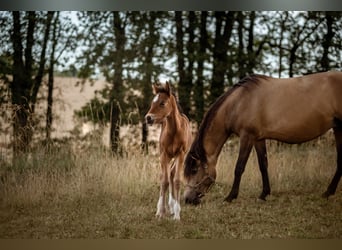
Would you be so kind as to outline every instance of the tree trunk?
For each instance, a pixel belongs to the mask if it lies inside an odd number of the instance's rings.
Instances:
[[[52,39],[52,48],[50,58],[50,66],[48,72],[48,91],[47,104],[46,125],[46,140],[47,142],[51,141],[51,130],[53,118],[52,110],[53,102],[53,98],[54,78],[54,74],[55,54],[55,50],[57,42],[57,38],[56,35],[58,23],[59,13],[57,13],[54,24],[53,28]],[[50,16],[53,16],[53,12],[52,15]]]
[[[187,52],[188,65],[186,69],[185,70],[184,80],[179,86],[179,101],[184,113],[189,117],[190,117],[191,108],[190,99],[191,94],[193,85],[193,69],[195,57],[194,53],[195,49],[194,42],[195,36],[194,31],[196,27],[196,19],[195,12],[190,10],[188,18],[188,23],[187,32],[189,35],[189,39],[186,46]],[[181,52],[184,59],[185,58],[184,51],[179,51],[179,55]]]
[[[43,40],[41,47],[41,52],[37,76],[33,79],[34,72],[35,68],[34,67],[33,48],[35,44],[34,36],[36,27],[40,19],[33,11],[25,12],[27,19],[26,29],[22,28],[20,12],[16,11],[12,12],[13,20],[13,28],[11,38],[13,46],[13,81],[11,85],[12,102],[14,115],[13,126],[13,144],[14,160],[20,154],[26,153],[29,149],[29,145],[32,139],[34,123],[32,116],[35,110],[35,107],[38,91],[42,81],[45,65],[45,53],[49,37],[51,20],[53,15],[53,12],[48,12],[45,25],[45,30]],[[25,38],[25,47],[23,44]]]
[[[333,42],[334,33],[333,28],[334,19],[332,15],[328,12],[325,12],[325,19],[327,27],[327,31],[324,37],[324,40],[322,44],[323,48],[323,54],[321,60],[321,67],[322,71],[326,71],[330,70],[330,60],[328,56],[329,54],[329,49],[331,46]]]
[[[151,86],[152,82],[152,71],[151,71],[153,64],[152,60],[153,58],[153,50],[157,40],[155,22],[157,17],[155,12],[150,12],[150,15],[146,14],[147,16],[148,27],[147,50],[146,50],[144,66],[145,66],[143,82],[144,82],[142,91],[144,96],[141,110],[142,110],[143,114],[146,114],[148,110],[152,96]],[[142,143],[141,145],[143,153],[148,154],[148,145],[147,141],[148,135],[148,128],[143,115],[142,115]]]
[[[194,94],[195,108],[196,106],[195,120],[199,126],[204,114],[204,78],[203,74],[204,68],[204,63],[206,56],[206,50],[208,46],[208,36],[206,27],[207,21],[208,12],[204,10],[201,14],[200,29],[199,48],[197,60],[197,80],[195,85]]]
[[[115,11],[113,13],[113,24],[115,39],[115,45],[116,57],[112,59],[114,59],[114,75],[112,81],[112,89],[110,98],[111,108],[110,131],[110,139],[111,149],[113,153],[118,155],[122,153],[122,150],[120,144],[120,120],[121,112],[120,103],[123,98],[123,82],[122,77],[123,71],[123,67],[124,49],[126,40],[125,33],[125,29],[119,12]]]
[[[35,111],[35,106],[38,92],[41,85],[44,74],[46,58],[46,50],[49,38],[50,32],[51,22],[55,12],[49,11],[47,14],[43,43],[40,58],[38,71],[34,81],[33,84],[31,96],[31,109],[33,114]],[[54,40],[51,42],[55,43]]]
[[[210,103],[214,102],[224,91],[224,82],[225,74],[227,70],[228,66],[227,54],[229,46],[229,42],[233,28],[232,28],[235,16],[234,12],[230,11],[227,13],[219,11],[220,12],[215,12],[216,21],[216,25],[213,56],[214,64],[213,70],[212,81],[210,91],[211,92],[210,99]],[[222,33],[222,28],[225,20],[225,24],[223,34]]]
[[[278,46],[279,50],[279,62],[278,77],[280,78],[282,77],[283,67],[282,62],[284,54],[284,51],[282,43],[283,43],[283,33],[285,32],[286,28],[286,23],[288,19],[288,12],[285,12],[285,18],[282,17],[281,22],[281,26],[280,37]]]
[[[255,11],[251,11],[250,16],[250,24],[248,28],[248,36],[247,55],[247,59],[248,57],[246,69],[245,73],[252,74],[253,74],[256,62],[256,59],[258,55],[254,50],[254,29],[256,14],[255,16]],[[263,42],[259,45],[262,46]],[[259,51],[261,51],[261,46],[260,49]]]
[[[238,41],[239,43],[237,55],[238,69],[238,73],[239,79],[241,79],[245,77],[246,75],[245,65],[246,61],[244,50],[244,36],[243,38],[244,30],[244,16],[242,12],[238,12],[237,16],[238,30]]]
[[[187,108],[188,111],[189,110],[187,106],[187,101],[189,98],[189,90],[186,90],[185,88],[186,74],[185,67],[184,46],[183,42],[184,38],[183,23],[182,11],[175,11],[176,33],[176,44],[177,64],[178,62],[177,69],[179,77],[179,84],[178,88],[179,96],[179,101],[182,108],[185,113]]]
[[[28,78],[23,59],[23,47],[22,43],[20,13],[19,11],[12,12],[13,20],[13,28],[11,38],[13,46],[13,80],[11,84],[11,94],[13,109],[14,114],[13,115],[13,160],[17,159],[17,156],[23,153],[27,152],[30,139],[30,133],[31,128],[28,122],[30,114],[29,104],[30,92],[30,82]],[[29,59],[31,58],[28,55],[28,51],[25,51],[25,57]]]

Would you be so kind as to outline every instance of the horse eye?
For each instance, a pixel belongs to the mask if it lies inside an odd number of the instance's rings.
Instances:
[[[162,107],[166,106],[165,105],[165,102],[161,102],[160,105]]]
[[[198,168],[193,168],[191,172],[192,172],[193,175],[197,173],[198,172]]]

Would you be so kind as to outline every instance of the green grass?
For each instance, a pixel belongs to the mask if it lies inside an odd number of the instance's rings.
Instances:
[[[232,144],[226,145],[219,160],[217,168],[218,172],[217,183],[205,197],[201,205],[195,207],[182,204],[181,221],[174,221],[169,218],[159,220],[154,217],[159,191],[159,169],[158,156],[143,156],[138,153],[122,158],[113,158],[106,149],[94,147],[80,150],[67,144],[47,152],[43,149],[38,150],[17,167],[2,167],[0,185],[0,238],[65,238],[168,239],[201,238],[226,239],[311,238],[341,238],[342,232],[342,184],[340,183],[336,194],[328,200],[321,198],[321,194],[325,191],[335,170],[335,149],[330,137],[310,143],[298,146],[278,145],[274,142],[268,144],[269,172],[272,191],[266,202],[259,201],[257,197],[261,191],[261,179],[254,151],[243,175],[238,199],[229,204],[223,202],[231,187],[238,148],[235,138]]]

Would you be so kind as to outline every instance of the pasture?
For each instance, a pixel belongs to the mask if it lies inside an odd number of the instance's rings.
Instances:
[[[121,158],[116,158],[98,141],[94,140],[86,147],[80,149],[70,142],[57,145],[47,148],[39,148],[21,163],[19,159],[14,168],[2,163],[0,170],[0,238],[58,239],[62,238],[169,239],[264,239],[275,238],[279,239],[342,238],[342,183],[339,184],[336,194],[327,200],[321,197],[335,172],[336,154],[331,132],[312,142],[300,145],[286,145],[268,141],[269,174],[271,186],[271,193],[266,202],[257,200],[261,190],[261,179],[255,152],[252,153],[241,181],[239,197],[231,203],[222,202],[231,188],[238,151],[238,142],[235,137],[225,145],[217,166],[218,174],[216,183],[199,206],[185,205],[182,199],[181,221],[177,222],[170,219],[156,219],[155,214],[159,191],[159,160],[157,155],[142,155],[137,152],[131,152]]]

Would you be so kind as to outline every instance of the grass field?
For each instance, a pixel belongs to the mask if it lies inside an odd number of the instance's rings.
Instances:
[[[202,204],[195,207],[182,204],[181,221],[177,222],[170,219],[157,220],[154,216],[159,193],[159,165],[157,156],[144,156],[138,153],[133,153],[122,158],[113,158],[109,152],[94,140],[93,145],[79,150],[70,144],[38,149],[25,160],[18,159],[16,167],[2,164],[0,171],[0,238],[37,238],[41,239],[70,238],[162,239],[187,238],[235,239],[302,238],[342,238],[342,184],[340,183],[335,195],[328,200],[321,198],[321,194],[325,191],[335,171],[335,162],[336,154],[331,134],[313,142],[301,145],[279,145],[275,142],[268,142],[269,173],[272,191],[266,202],[256,199],[261,191],[261,178],[257,164],[255,153],[251,155],[242,180],[238,199],[229,204],[222,201],[231,188],[238,147],[238,143],[235,139],[225,146],[217,165],[218,175],[216,184],[204,198]]]

